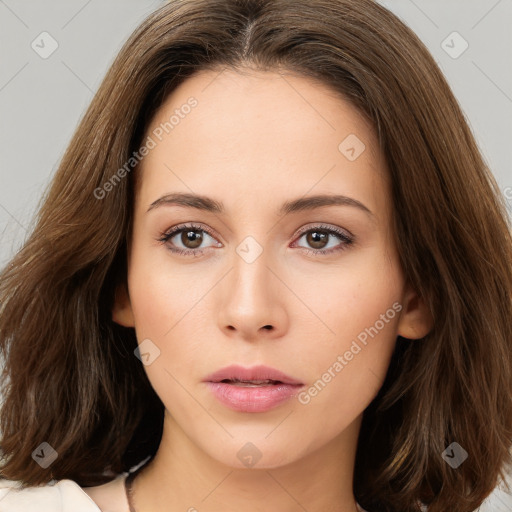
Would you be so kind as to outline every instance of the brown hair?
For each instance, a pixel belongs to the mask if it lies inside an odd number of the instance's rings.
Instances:
[[[355,466],[354,495],[367,511],[418,511],[421,501],[433,512],[475,510],[504,476],[512,442],[512,241],[505,205],[495,181],[484,162],[455,97],[426,47],[397,17],[371,0],[173,0],[156,11],[133,33],[117,57],[75,133],[40,207],[33,232],[0,276],[0,350],[5,360],[3,379],[4,401],[0,416],[3,477],[34,485],[68,477],[85,486],[101,484],[156,451],[162,432],[163,408],[133,351],[138,346],[134,330],[113,323],[111,313],[116,285],[126,279],[126,253],[131,230],[134,171],[115,182],[101,200],[96,194],[139,147],[151,118],[169,93],[197,70],[252,67],[264,70],[288,70],[317,79],[340,93],[373,122],[391,176],[395,234],[404,274],[429,307],[435,322],[431,333],[420,341],[399,340],[384,386],[364,414]],[[40,467],[30,455],[41,442],[48,442],[60,455],[47,470]],[[444,461],[441,453],[454,441],[468,451],[468,459],[455,470]]]

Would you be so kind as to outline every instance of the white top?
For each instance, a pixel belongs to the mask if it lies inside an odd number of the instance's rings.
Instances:
[[[28,487],[20,489],[22,483],[11,480],[0,479],[0,512],[119,512],[130,512],[125,493],[118,493],[118,498],[124,503],[116,505],[116,510],[101,509],[85,491],[74,481],[69,479],[53,480],[45,485]],[[124,479],[128,473],[124,473],[115,478],[115,482],[123,481],[124,490]]]
[[[69,479],[53,480],[45,485],[22,488],[19,482],[11,480],[0,479],[0,512],[122,512],[130,512],[124,489],[124,480],[128,473],[123,473],[107,484],[118,487],[117,500],[122,500],[122,504],[116,503],[115,508],[102,510],[84,490],[74,481]],[[365,512],[362,508],[358,507],[361,512]]]

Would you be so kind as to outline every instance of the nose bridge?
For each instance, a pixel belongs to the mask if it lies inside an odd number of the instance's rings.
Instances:
[[[279,284],[273,273],[273,257],[270,250],[266,248],[252,236],[247,236],[236,247],[233,255],[230,275],[223,291],[224,299],[220,314],[221,328],[235,329],[247,337],[255,336],[261,329],[268,330],[270,326],[274,332],[280,332],[285,327],[286,319],[286,313],[282,303],[283,295],[278,288]]]
[[[269,268],[271,257],[270,251],[261,244],[252,236],[247,236],[235,249],[235,254],[233,259],[234,273],[234,287],[233,294],[238,296],[245,303],[253,303],[256,307],[258,301],[265,301],[268,305],[272,300],[272,294],[273,288],[270,277],[271,273]]]

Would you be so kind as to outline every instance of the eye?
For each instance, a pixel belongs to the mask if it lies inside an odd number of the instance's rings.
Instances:
[[[169,250],[174,253],[187,256],[199,256],[203,254],[208,247],[222,247],[222,244],[216,240],[209,230],[200,225],[191,223],[176,226],[161,234],[157,240],[163,244],[167,244]],[[293,245],[290,247],[298,247],[312,255],[325,255],[344,250],[354,243],[355,237],[351,234],[339,228],[325,225],[321,225],[306,229],[301,229],[298,240],[304,238],[306,242],[312,249],[299,245]],[[200,247],[210,238],[214,243],[206,247]]]
[[[312,250],[301,245],[297,246],[305,249],[308,254],[319,255],[324,255],[339,251],[344,250],[349,246],[353,244],[355,239],[353,235],[339,228],[322,225],[303,230],[298,240],[304,238],[307,244],[315,250]]]
[[[194,224],[188,224],[184,225],[179,225],[164,233],[158,239],[159,242],[168,244],[168,249],[175,253],[194,256],[203,254],[205,248],[200,248],[204,241],[209,238],[215,240],[211,234],[202,226]],[[213,244],[218,247],[222,246],[219,241]]]

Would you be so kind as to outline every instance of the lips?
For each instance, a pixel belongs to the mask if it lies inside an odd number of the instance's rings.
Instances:
[[[257,366],[250,368],[246,368],[236,365],[232,365],[217,371],[208,376],[204,381],[210,391],[222,405],[237,412],[252,413],[262,413],[283,405],[298,393],[303,384],[299,381],[273,368],[265,366]]]
[[[300,386],[303,383],[274,368],[262,365],[247,368],[237,365],[232,365],[221,369],[211,374],[204,379],[205,382],[234,384],[241,387],[248,386],[246,387],[266,386],[284,384]]]

